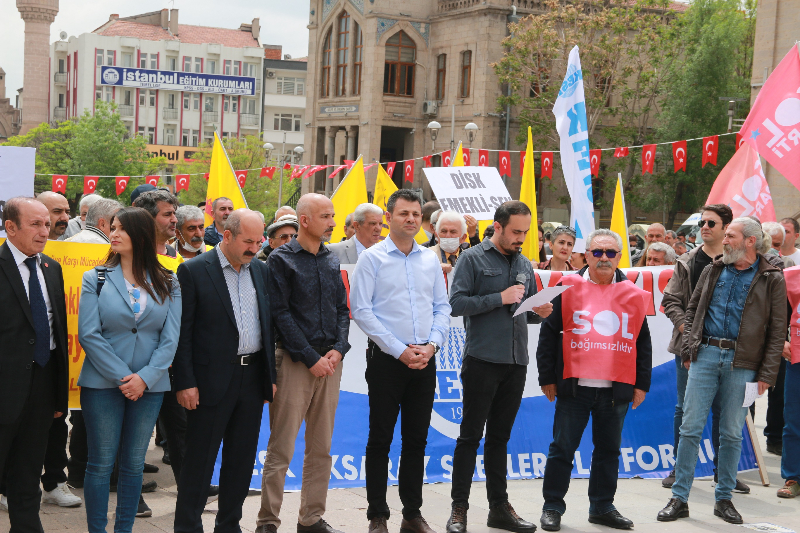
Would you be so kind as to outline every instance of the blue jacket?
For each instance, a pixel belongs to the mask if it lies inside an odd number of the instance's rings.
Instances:
[[[160,304],[148,295],[146,307],[137,323],[121,268],[117,267],[107,271],[106,280],[98,297],[97,292],[98,273],[96,269],[84,273],[79,310],[79,341],[86,355],[78,381],[78,386],[102,389],[119,387],[123,377],[135,373],[143,379],[147,386],[146,392],[163,392],[171,390],[167,371],[172,363],[178,344],[182,310],[180,286],[173,277],[172,298]]]
[[[204,235],[204,242],[208,245],[214,247],[222,241],[222,238],[216,229],[214,222],[212,224],[205,228]]]

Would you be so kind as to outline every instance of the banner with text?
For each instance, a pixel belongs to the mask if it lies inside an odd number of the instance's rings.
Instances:
[[[512,199],[496,167],[432,167],[422,169],[442,209],[446,211],[453,211],[474,216],[476,220],[493,220],[495,210],[503,203]]]
[[[101,70],[101,85],[117,86],[191,92],[242,95],[253,96],[256,92],[256,80],[252,77],[221,75],[217,74],[207,74],[173,71],[166,71],[127,67],[103,66]]]
[[[4,146],[0,146],[0,216],[7,200],[17,196],[24,196],[33,197],[36,148]],[[0,225],[0,237],[6,237],[4,226]]]

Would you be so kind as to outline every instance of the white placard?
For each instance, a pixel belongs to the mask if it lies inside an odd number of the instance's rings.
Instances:
[[[18,196],[33,196],[34,190],[35,156],[35,148],[4,146],[0,146],[0,214],[8,199]],[[0,238],[6,238],[4,227],[0,227]]]
[[[503,203],[512,199],[496,167],[433,167],[422,169],[443,211],[454,211],[473,216],[477,220],[493,220],[495,210]]]
[[[534,307],[539,307],[550,302],[559,295],[571,287],[571,285],[560,285],[553,287],[546,287],[521,303],[513,316],[515,317],[524,312],[532,311]]]

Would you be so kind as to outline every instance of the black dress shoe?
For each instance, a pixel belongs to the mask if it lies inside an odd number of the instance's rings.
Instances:
[[[743,520],[741,516],[735,508],[730,500],[720,500],[715,503],[714,510],[714,515],[721,518],[728,523],[737,524],[742,524]]]
[[[622,516],[616,509],[607,513],[600,515],[589,515],[589,522],[592,523],[598,524],[617,529],[632,529],[634,525],[632,521]]]
[[[782,441],[777,442],[767,442],[766,448],[767,452],[778,456],[782,456]]]
[[[299,523],[297,525],[297,533],[343,533],[331,527],[325,520],[321,519],[314,524],[310,526],[304,526]]]
[[[171,462],[168,449],[164,448],[164,450],[162,458],[162,463],[166,464],[167,465],[171,465]]]
[[[467,528],[467,509],[462,506],[452,506],[451,515],[446,524],[446,529],[447,533],[465,533]],[[372,533],[371,528],[369,533]]]
[[[403,518],[401,522],[400,529],[400,533],[435,533],[424,518],[421,515],[409,520]]]
[[[671,488],[675,482],[676,478],[675,470],[672,470],[667,477],[662,480],[662,487],[667,488]]]
[[[659,512],[656,519],[663,522],[674,521],[680,518],[685,518],[689,517],[689,508],[688,503],[685,503],[676,498],[671,498],[666,507]]]
[[[737,493],[744,494],[749,494],[751,490],[749,486],[742,482],[737,478],[735,486],[732,491]],[[717,484],[718,482],[718,476],[716,472],[714,475],[714,483]]]
[[[219,496],[219,486],[217,485],[210,485],[209,491],[208,493],[208,497],[212,497]]]
[[[159,471],[159,467],[148,463],[144,463],[144,467],[143,472],[146,473],[158,473]]]
[[[370,520],[369,526],[368,533],[388,533],[387,520],[384,516],[379,516]]]
[[[147,482],[143,482],[141,493],[151,493],[156,491],[157,487],[157,482],[154,480]],[[117,492],[117,482],[111,482],[110,487],[110,492]]]
[[[561,515],[557,511],[551,510],[544,510],[541,516],[540,521],[541,526],[543,530],[548,531],[559,531],[560,529]]]
[[[487,520],[487,527],[502,529],[518,533],[530,533],[536,531],[536,525],[521,518],[515,511],[509,502],[505,502],[490,508]]]

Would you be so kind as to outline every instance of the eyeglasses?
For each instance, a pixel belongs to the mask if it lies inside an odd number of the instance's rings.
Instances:
[[[614,250],[595,249],[590,251],[595,258],[601,258],[605,254],[608,259],[614,259],[619,252]]]
[[[139,301],[138,301],[141,296],[141,292],[138,288],[134,288],[128,291],[134,299],[133,308],[133,313],[139,313],[141,310],[141,305]]]
[[[707,224],[710,229],[715,227],[717,225],[716,221],[712,220],[701,220],[698,223],[698,227],[702,228]]]
[[[295,234],[282,234],[277,236],[277,239],[284,241],[290,240],[294,235]]]

